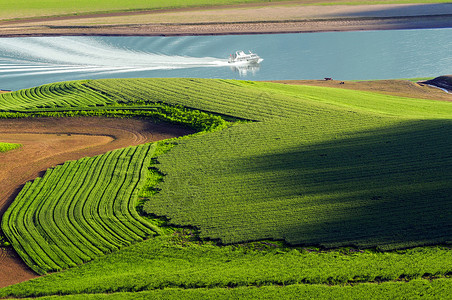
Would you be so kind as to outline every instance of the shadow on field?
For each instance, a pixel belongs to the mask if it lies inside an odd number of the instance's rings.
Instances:
[[[271,174],[259,179],[262,186],[269,186],[265,199],[286,199],[279,202],[279,209],[274,209],[273,214],[278,230],[278,238],[283,238],[291,244],[318,244],[330,247],[345,245],[354,245],[362,247],[372,247],[377,245],[382,248],[407,247],[418,245],[452,242],[452,121],[444,120],[426,120],[406,123],[400,126],[359,133],[350,138],[331,141],[306,147],[291,148],[281,153],[250,157],[237,164],[247,168],[239,168],[232,172],[247,173]]]

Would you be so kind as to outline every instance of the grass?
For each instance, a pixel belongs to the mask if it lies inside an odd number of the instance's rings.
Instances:
[[[322,285],[318,289],[330,289],[329,285],[335,285],[338,290],[351,283],[369,294],[381,282],[393,287],[387,292],[394,293],[397,285],[403,283],[399,288],[409,288],[422,279],[430,279],[433,286],[442,281],[450,292],[450,280],[447,276],[452,268],[451,249],[443,247],[426,247],[394,252],[363,251],[355,248],[336,249],[329,251],[300,247],[284,247],[275,242],[258,242],[247,244],[220,246],[210,241],[200,241],[192,236],[190,231],[176,230],[170,234],[153,238],[101,257],[89,263],[58,273],[52,274],[27,282],[0,289],[0,296],[28,297],[33,296],[58,295],[94,294],[99,296],[104,293],[137,292],[159,293],[158,290],[174,289],[183,290],[189,295],[200,289],[208,289],[214,294],[228,288],[233,295],[235,289],[243,290],[248,287],[281,288],[281,292],[288,294],[291,288],[298,287],[309,292],[312,285]],[[433,290],[432,293],[441,293],[441,289]],[[373,283],[368,285],[361,285],[366,282]]]
[[[45,1],[39,0],[20,0],[12,2],[5,0],[0,0],[0,5],[2,9],[0,12],[0,20],[7,20],[29,18],[35,18],[52,16],[75,15],[93,14],[115,12],[167,9],[193,7],[218,6],[225,5],[251,3],[266,3],[270,1],[254,0],[216,0],[214,3],[209,0],[174,0],[169,2],[160,0],[146,1],[148,0],[138,0],[134,1],[128,0],[123,0],[109,1],[105,0],[91,1],[85,0],[67,1],[49,0]],[[333,1],[321,0],[316,0],[312,1],[307,1],[306,5],[334,5],[343,4],[347,5],[368,4],[370,3],[360,0],[337,0]],[[386,0],[381,1],[373,1],[372,4],[407,3],[447,3],[447,0]],[[284,1],[282,0],[275,0],[271,2]]]
[[[0,153],[6,152],[12,150],[20,148],[22,146],[21,144],[13,143],[8,143],[0,142]]]
[[[293,293],[306,293],[326,298],[376,294],[394,297],[409,295],[440,296],[450,292],[451,252],[449,248],[452,220],[449,182],[452,176],[452,161],[448,151],[452,145],[451,103],[398,97],[368,92],[245,81],[189,79],[113,79],[71,83],[81,87],[78,95],[102,95],[105,106],[91,106],[89,99],[81,105],[103,113],[117,107],[155,107],[161,105],[182,109],[172,115],[183,115],[193,110],[235,121],[232,126],[221,125],[222,130],[208,131],[173,141],[171,145],[161,142],[156,149],[140,195],[147,198],[139,202],[150,216],[146,222],[161,229],[158,236],[120,249],[77,267],[0,290],[0,296],[25,297],[51,295],[62,295],[110,297],[201,295],[208,297],[225,297],[237,295],[257,295],[272,297],[279,293],[287,297]],[[28,111],[38,114],[33,96],[24,105],[19,91],[15,95],[24,115]],[[38,105],[46,108],[49,101],[60,110],[71,106],[51,97]],[[48,220],[45,226],[54,231],[59,221]],[[37,210],[24,208],[16,211],[32,216]],[[5,116],[15,114],[13,99]],[[45,198],[45,193],[38,192],[28,199]],[[104,222],[101,215],[92,215],[95,222]],[[28,243],[23,236],[14,234],[14,239]],[[79,163],[66,165],[68,172]],[[31,225],[41,223],[29,218]],[[181,226],[197,230],[176,229]],[[48,213],[41,209],[43,218]],[[64,245],[63,240],[54,246]],[[68,251],[78,251],[71,246]]]
[[[112,294],[89,294],[71,295],[63,298],[68,299],[178,299],[284,299],[304,298],[327,299],[365,299],[371,297],[374,299],[423,299],[427,298],[436,299],[447,299],[451,292],[450,280],[441,280],[432,281],[426,280],[417,280],[406,283],[404,282],[393,282],[378,284],[371,284],[373,283],[341,287],[337,286],[297,284],[288,286],[272,286],[228,288],[203,288],[193,289],[171,288],[159,290],[139,292],[120,292]],[[44,297],[38,299],[54,299],[54,297]]]

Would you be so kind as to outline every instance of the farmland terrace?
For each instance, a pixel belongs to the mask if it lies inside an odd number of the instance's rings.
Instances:
[[[192,130],[167,124],[157,124],[146,120],[78,117],[79,118],[40,118],[0,119],[0,141],[5,142],[18,143],[23,145],[20,149],[0,154],[0,184],[2,188],[0,192],[0,218],[26,182],[40,176],[47,169],[70,160],[76,160],[86,156],[92,156],[128,146],[166,139],[192,133]],[[5,250],[4,256],[0,256],[0,287],[23,281],[37,276],[16,256],[12,249]]]
[[[450,246],[452,161],[449,150],[452,144],[451,102],[415,98],[416,93],[442,98],[442,91],[404,81],[385,82],[391,89],[376,91],[379,82],[357,84],[362,90],[345,89],[350,83],[328,82],[332,87],[229,80],[174,78],[170,79],[117,79],[62,82],[0,95],[0,116],[20,135],[30,127],[52,139],[101,136],[102,144],[112,146],[113,127],[135,132],[124,147],[103,154],[70,161],[49,169],[39,178],[24,185],[2,218],[2,230],[20,257],[36,273],[49,275],[0,289],[0,297],[32,297],[48,295],[72,295],[82,297],[224,297],[270,298],[304,294],[335,298],[380,294],[387,298],[416,296],[421,293],[440,298],[450,294],[452,265]],[[99,126],[108,130],[89,131],[97,120],[79,116],[139,117],[143,119],[164,120],[191,127],[198,134],[130,147],[148,141],[148,126],[144,121],[101,119]],[[7,141],[23,144],[22,148],[3,153],[13,157],[26,150],[28,142],[24,139]],[[75,129],[58,129],[67,122]],[[25,116],[41,117],[34,119],[10,119]],[[46,156],[37,149],[37,156]]]

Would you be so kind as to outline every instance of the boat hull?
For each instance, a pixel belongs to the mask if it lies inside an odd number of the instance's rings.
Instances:
[[[258,63],[263,60],[257,55],[253,53],[246,54],[242,51],[238,51],[233,55],[231,55],[228,61],[230,63],[239,63],[254,64]]]

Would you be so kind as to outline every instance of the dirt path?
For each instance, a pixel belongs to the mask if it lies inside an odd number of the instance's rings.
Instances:
[[[35,19],[0,22],[0,37],[17,36],[65,35],[204,35],[300,32],[373,30],[396,29],[435,28],[452,27],[452,3],[424,4],[395,4],[306,6],[302,0],[298,2],[238,5],[223,7],[200,8],[114,13],[78,16],[52,17]]]
[[[0,120],[0,141],[5,142],[19,143],[24,146],[19,149],[0,154],[0,214],[0,218],[20,190],[24,183],[41,175],[47,168],[63,163],[68,160],[73,160],[88,156],[92,156],[104,153],[111,150],[188,134],[193,132],[183,128],[161,124],[156,124],[141,120],[97,118],[36,118],[34,119],[12,119]],[[0,288],[9,285],[37,277],[17,256],[12,249],[1,249],[0,254]]]

